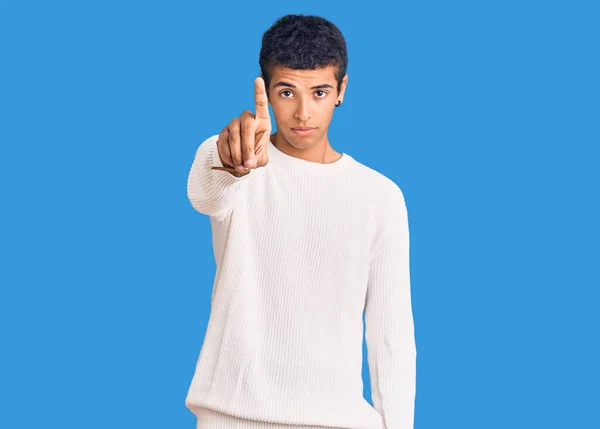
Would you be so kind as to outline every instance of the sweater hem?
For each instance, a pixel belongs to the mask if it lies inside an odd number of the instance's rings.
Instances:
[[[288,424],[254,420],[246,419],[230,415],[207,408],[194,407],[194,413],[197,419],[196,429],[340,429],[339,427],[323,426],[304,424]]]

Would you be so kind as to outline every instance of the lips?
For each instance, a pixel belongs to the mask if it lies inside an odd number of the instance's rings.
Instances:
[[[310,135],[314,132],[315,132],[315,128],[292,128],[291,130],[296,134],[301,136],[305,136]]]

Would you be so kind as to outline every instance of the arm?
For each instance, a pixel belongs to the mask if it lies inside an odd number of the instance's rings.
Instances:
[[[187,180],[187,195],[193,207],[200,213],[215,217],[222,218],[228,213],[234,201],[236,194],[243,181],[247,180],[249,173],[237,176],[229,172],[218,170],[213,170],[212,167],[223,167],[216,144],[219,135],[214,135],[205,140],[197,149]]]
[[[383,429],[413,429],[414,421],[414,408],[416,392],[416,349],[410,290],[408,217],[404,199],[400,190],[396,187],[396,192],[392,198],[385,225],[381,229],[375,242],[371,264],[365,307],[366,339],[373,405],[383,419]]]
[[[267,146],[270,142],[271,123],[268,105],[269,104],[264,81],[261,77],[257,77],[254,82],[255,114],[248,110],[243,111],[240,117],[233,118],[230,122],[219,134],[208,138],[198,148],[188,176],[187,187],[187,195],[192,205],[198,212],[223,220],[230,212],[240,189],[247,180],[251,170],[245,172],[238,172],[231,167],[246,165],[250,169],[265,166],[268,162]]]

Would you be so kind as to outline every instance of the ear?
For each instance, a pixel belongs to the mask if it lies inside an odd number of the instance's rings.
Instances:
[[[346,74],[342,80],[340,91],[340,93],[338,97],[339,102],[342,103],[343,101],[346,88],[348,80],[348,74]]]

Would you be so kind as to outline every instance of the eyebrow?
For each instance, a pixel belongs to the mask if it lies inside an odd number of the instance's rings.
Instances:
[[[275,88],[281,86],[293,88],[297,88],[295,86],[291,84],[286,82],[281,81],[277,83],[272,87]],[[333,88],[334,87],[328,84],[322,84],[320,85],[319,85],[311,87],[311,89],[331,88]]]

